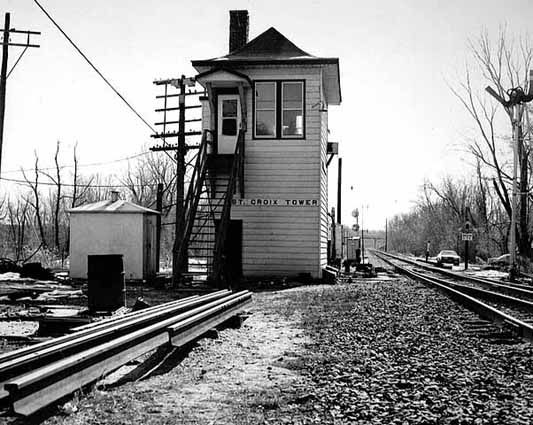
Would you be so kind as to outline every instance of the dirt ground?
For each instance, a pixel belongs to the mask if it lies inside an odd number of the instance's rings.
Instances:
[[[249,310],[252,314],[239,328],[226,328],[219,331],[216,338],[204,338],[182,351],[170,352],[163,365],[146,379],[140,381],[106,385],[99,383],[93,391],[68,402],[66,408],[71,414],[62,413],[44,420],[45,424],[193,424],[236,424],[269,423],[270,412],[275,410],[277,416],[291,417],[291,406],[285,401],[306,393],[311,380],[300,375],[293,366],[298,363],[307,340],[304,331],[299,326],[301,319],[296,311],[289,314],[290,306],[285,292],[254,293],[254,301]]]
[[[155,357],[163,363],[147,379],[140,379],[152,358],[141,364],[132,364],[116,378],[102,381],[37,417],[14,422],[53,425],[100,424],[402,424],[530,424],[533,420],[533,348],[525,343],[503,344],[482,338],[463,326],[464,317],[473,317],[470,313],[433,290],[401,278],[382,276],[378,279],[356,280],[351,283],[332,285],[310,285],[275,291],[255,293],[250,316],[241,327],[220,330],[217,337],[203,338],[183,351],[159,353]]]

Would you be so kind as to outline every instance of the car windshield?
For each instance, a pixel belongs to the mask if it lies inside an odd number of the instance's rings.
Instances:
[[[445,251],[441,251],[441,255],[450,255],[457,256],[457,253],[455,251],[449,250],[443,250]]]

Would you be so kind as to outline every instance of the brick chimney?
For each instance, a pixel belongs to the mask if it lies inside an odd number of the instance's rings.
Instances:
[[[230,10],[230,18],[229,41],[229,51],[230,53],[240,48],[245,45],[248,41],[249,29],[249,18],[247,10]]]

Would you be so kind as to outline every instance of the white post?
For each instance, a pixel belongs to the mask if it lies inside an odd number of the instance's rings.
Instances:
[[[516,273],[516,218],[517,202],[518,186],[517,177],[519,132],[518,129],[520,125],[521,113],[520,109],[523,105],[517,104],[513,106],[513,174],[512,193],[511,216],[510,243],[510,279],[514,280]]]

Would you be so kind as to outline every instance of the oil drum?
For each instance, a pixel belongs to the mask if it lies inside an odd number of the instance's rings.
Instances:
[[[110,312],[119,308],[125,306],[125,282],[123,262],[123,255],[88,255],[88,307],[91,312],[104,311]]]

